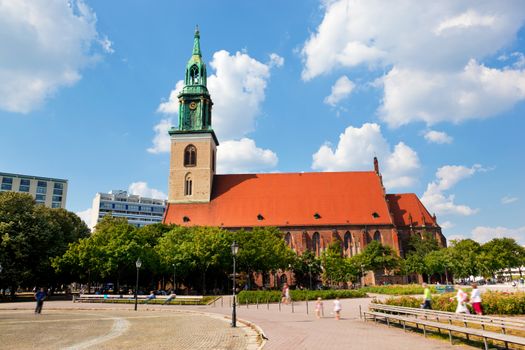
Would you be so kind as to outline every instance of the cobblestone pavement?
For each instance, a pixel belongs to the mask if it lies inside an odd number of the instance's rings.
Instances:
[[[244,304],[237,308],[237,318],[251,322],[260,327],[268,339],[264,345],[264,350],[287,349],[316,349],[331,350],[346,349],[387,350],[428,349],[435,350],[454,349],[459,350],[468,347],[461,345],[452,346],[446,341],[429,338],[425,338],[421,335],[409,332],[406,333],[399,329],[389,328],[385,325],[362,321],[359,317],[359,305],[365,310],[371,298],[341,299],[343,308],[341,321],[336,321],[330,313],[332,306],[332,300],[325,301],[325,316],[319,320],[314,317],[313,302],[309,302],[309,314],[306,314],[306,302],[294,303],[293,314],[291,305],[282,305],[280,312],[277,304],[249,305],[248,309]],[[204,306],[139,305],[139,315],[154,315],[163,311],[169,314],[176,312],[187,313],[193,311],[222,315],[218,317],[231,316],[231,299],[228,295],[214,305]],[[182,343],[184,347],[175,347],[175,349],[197,349],[196,344],[204,338],[223,339],[206,328],[199,328],[198,321],[181,317],[181,323],[174,323],[174,327],[169,328],[169,321],[165,319],[157,324],[161,324],[160,328],[179,329],[186,335],[187,342]],[[86,304],[56,301],[58,302],[47,302],[44,307],[44,313],[51,309],[84,309],[88,311],[93,308],[98,309],[131,309],[133,305],[105,304]],[[150,348],[149,345],[153,345],[157,348],[163,348],[156,343],[150,343],[143,329],[137,325],[129,335],[133,334],[135,344],[141,343],[143,348]],[[258,346],[253,339],[245,345],[254,349]],[[3,310],[8,304],[0,304],[0,316]],[[155,340],[161,336],[154,333],[150,333]],[[114,344],[108,341],[107,346]],[[22,307],[20,302],[17,306]],[[2,329],[0,324],[0,335]]]
[[[254,330],[242,324],[237,328],[232,328],[228,319],[221,315],[204,313],[187,310],[177,310],[168,307],[163,310],[142,309],[137,312],[119,307],[112,311],[107,305],[100,309],[92,309],[102,305],[93,304],[87,305],[68,302],[46,302],[42,315],[35,315],[32,311],[32,303],[0,304],[0,348],[5,349],[140,349],[203,349],[231,350],[258,349],[257,336]]]

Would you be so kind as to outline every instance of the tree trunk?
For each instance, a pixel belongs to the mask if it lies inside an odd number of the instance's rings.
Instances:
[[[202,281],[202,294],[205,295],[206,293],[206,270],[203,270]]]

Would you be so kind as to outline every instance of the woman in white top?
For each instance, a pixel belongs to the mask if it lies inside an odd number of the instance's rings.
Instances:
[[[476,283],[474,283],[470,286],[472,286],[471,299],[470,297],[471,304],[476,314],[481,315],[483,314],[483,311],[481,303],[482,302],[481,295]]]
[[[467,300],[468,298],[468,294],[463,291],[462,289],[458,289],[458,291],[455,297],[451,298],[451,300],[456,299],[457,301],[457,307],[455,312],[457,313],[461,313],[470,314],[470,312],[466,305]]]

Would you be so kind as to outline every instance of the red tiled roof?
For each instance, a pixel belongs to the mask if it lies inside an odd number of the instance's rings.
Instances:
[[[424,221],[426,226],[437,226],[436,222],[416,195],[412,193],[406,194],[387,194],[387,198],[391,213],[392,213],[394,222],[396,226],[410,226],[410,215],[412,218],[412,223],[416,226],[422,226]]]
[[[220,226],[229,227],[280,226],[312,226],[362,224],[392,224],[384,194],[378,175],[374,172],[321,172],[315,173],[219,175],[214,176],[212,199],[209,203],[169,203],[164,222],[185,225]],[[184,217],[190,218],[188,222],[183,221]],[[374,217],[372,213],[377,213],[379,217]],[[262,216],[263,220],[258,220],[258,215]],[[316,212],[319,217],[315,217]]]

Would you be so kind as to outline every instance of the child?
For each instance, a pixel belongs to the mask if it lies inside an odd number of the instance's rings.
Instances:
[[[317,319],[320,319],[322,314],[324,317],[324,311],[322,299],[321,297],[318,297],[316,302],[315,305],[315,311]]]
[[[342,309],[341,304],[338,296],[334,301],[334,308],[335,318],[336,320],[340,320],[340,312]]]
[[[450,300],[456,299],[458,304],[455,312],[459,314],[460,313],[470,314],[469,310],[466,305],[467,300],[468,298],[468,294],[466,293],[460,288],[457,293],[455,297],[451,298]]]

